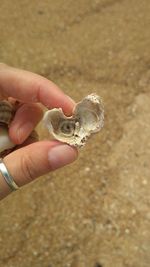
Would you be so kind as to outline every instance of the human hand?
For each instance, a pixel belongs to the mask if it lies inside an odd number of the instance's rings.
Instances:
[[[20,187],[32,181],[36,178],[49,172],[72,162],[77,158],[77,150],[69,145],[54,141],[46,141],[34,142],[29,136],[35,127],[42,118],[43,114],[42,108],[38,103],[42,104],[48,108],[61,107],[66,114],[71,114],[73,108],[75,103],[57,87],[54,83],[39,75],[26,71],[13,68],[1,63],[0,66],[0,100],[5,99],[9,99],[12,101],[17,100],[21,102],[9,129],[9,133],[10,137],[15,144],[23,144],[24,146],[16,150],[4,157],[3,161],[16,183]],[[0,199],[1,199],[8,195],[11,191],[0,172]]]

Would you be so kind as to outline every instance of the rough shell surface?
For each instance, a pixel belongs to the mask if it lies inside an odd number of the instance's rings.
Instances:
[[[13,107],[9,102],[4,100],[5,101],[0,101],[0,121],[1,125],[3,123],[7,125],[9,125],[13,117]]]
[[[43,120],[45,125],[53,136],[56,139],[62,142],[67,143],[74,146],[80,147],[84,145],[91,134],[95,133],[99,131],[100,131],[103,126],[104,122],[104,110],[101,98],[95,94],[91,94],[84,98],[81,102],[77,103],[73,112],[73,115],[70,117],[66,117],[63,112],[61,108],[57,108],[50,110],[46,112],[45,113]]]

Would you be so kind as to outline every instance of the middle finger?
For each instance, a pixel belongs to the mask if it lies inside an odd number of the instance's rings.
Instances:
[[[43,112],[42,107],[38,104],[34,104],[34,103],[32,104],[24,104],[17,110],[14,118],[10,125],[9,132],[11,138],[14,143],[19,144],[23,143],[33,130],[42,118],[43,116]]]

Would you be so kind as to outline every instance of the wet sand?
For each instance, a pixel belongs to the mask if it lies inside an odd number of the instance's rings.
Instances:
[[[76,101],[90,93],[95,92],[103,97],[105,108],[105,126],[101,133],[90,140],[85,148],[81,149],[78,161],[69,166],[40,178],[4,200],[0,204],[0,266],[13,267],[150,267],[150,180],[150,38],[150,0],[77,0],[35,1],[23,0],[2,0],[0,4],[0,55],[1,61],[16,67],[36,72],[52,80]],[[44,131],[40,128],[41,139],[46,137]]]

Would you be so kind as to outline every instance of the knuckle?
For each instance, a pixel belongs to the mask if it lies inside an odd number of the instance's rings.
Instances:
[[[35,164],[32,159],[29,155],[24,155],[21,160],[21,169],[23,173],[23,175],[28,183],[29,182],[30,182],[34,180],[36,172]]]

